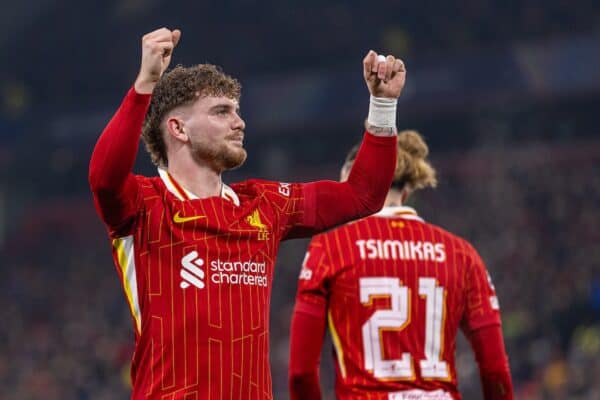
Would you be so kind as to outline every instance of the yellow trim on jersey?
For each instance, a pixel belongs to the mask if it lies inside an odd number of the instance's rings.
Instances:
[[[135,321],[135,323],[138,334],[141,333],[141,314],[139,305],[139,301],[137,289],[137,283],[133,245],[133,236],[131,235],[122,238],[114,239],[113,242],[113,246],[117,253],[117,258],[122,277],[122,283],[130,309],[130,311]]]
[[[159,167],[158,169],[158,173],[168,191],[180,200],[184,201],[189,200],[196,200],[200,198],[182,186],[170,175],[166,169]],[[240,200],[234,190],[226,184],[222,183],[220,196],[225,199],[232,201],[234,205],[239,206],[240,204]]]
[[[190,198],[187,193],[185,189],[178,184],[178,182],[166,171],[166,175],[174,189],[175,190],[176,190],[180,197],[184,200],[189,200]]]
[[[346,370],[344,362],[344,355],[339,336],[335,328],[331,314],[331,312],[328,312],[328,319],[329,327],[332,338],[333,343],[335,348],[339,366],[343,378],[346,378]]]
[[[389,206],[383,208],[377,213],[373,215],[374,217],[393,218],[399,218],[412,220],[416,220],[421,222],[425,222],[417,213],[413,208],[405,206]]]

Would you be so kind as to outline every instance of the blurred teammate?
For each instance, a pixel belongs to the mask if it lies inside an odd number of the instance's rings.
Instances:
[[[364,76],[372,98],[362,146],[348,181],[344,183],[322,181],[305,184],[294,184],[252,180],[228,186],[222,182],[221,173],[242,164],[247,156],[243,146],[245,124],[239,114],[240,84],[212,65],[205,64],[187,68],[177,67],[163,75],[181,35],[180,31],[163,28],[143,36],[140,74],[98,141],[91,159],[89,179],[98,213],[108,227],[115,261],[132,314],[135,331],[135,350],[132,362],[133,399],[189,400],[210,399],[272,399],[269,364],[269,307],[275,258],[281,240],[308,235],[380,210],[392,179],[396,152],[395,116],[397,99],[404,85],[405,73],[402,62],[390,56],[382,60],[372,51],[364,58]],[[132,174],[141,132],[151,157],[158,167],[158,177],[145,177]]]
[[[402,205],[413,191],[437,184],[435,172],[426,159],[429,149],[419,134],[413,131],[404,131],[399,136],[398,160],[393,182],[382,212],[317,236],[312,240],[300,273],[296,303],[292,322],[289,379],[291,399],[320,399],[319,358],[327,319],[333,340],[336,360],[336,395],[338,399],[401,400],[452,400],[461,398],[458,391],[454,357],[456,332],[460,326],[470,341],[478,361],[485,399],[512,399],[512,384],[502,336],[498,301],[486,268],[475,249],[466,241],[420,218],[414,209]],[[341,175],[344,182],[356,155],[356,147],[348,156]]]

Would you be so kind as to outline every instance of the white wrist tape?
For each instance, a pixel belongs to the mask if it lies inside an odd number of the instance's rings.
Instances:
[[[376,127],[389,128],[396,128],[396,119],[397,99],[393,98],[387,98],[370,96],[370,100],[369,111],[367,121],[368,124]]]

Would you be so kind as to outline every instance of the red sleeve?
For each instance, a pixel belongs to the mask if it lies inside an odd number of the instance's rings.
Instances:
[[[469,336],[469,340],[473,349],[480,371],[480,377],[485,400],[513,400],[513,389],[508,360],[506,355],[502,333],[500,326],[496,325],[481,328],[475,331]]]
[[[317,317],[314,313],[309,314],[304,312],[296,307],[294,313],[291,324],[290,343],[289,375],[288,379],[290,395],[291,400],[321,400],[321,392],[319,380],[319,366],[321,349],[325,332],[326,323],[325,313]]]
[[[288,236],[295,237],[313,234],[356,219],[373,214],[381,209],[391,185],[396,164],[397,140],[395,136],[389,137],[377,137],[365,131],[363,140],[347,182],[321,181],[304,184],[304,219]]]
[[[132,222],[138,210],[138,184],[132,172],[137,153],[142,126],[151,96],[138,94],[131,88],[117,111],[104,130],[97,142],[91,157],[89,172],[89,181],[97,211],[102,219],[108,226],[111,231],[122,230],[124,226]]]
[[[466,244],[467,253],[466,256],[467,260],[465,296],[465,312],[460,325],[467,336],[474,331],[485,326],[494,325],[500,326],[500,312],[498,299],[490,276],[481,258],[475,249],[470,244]]]
[[[290,396],[291,400],[304,399],[321,399],[319,379],[319,364],[322,345],[326,327],[327,299],[328,294],[327,287],[329,266],[325,260],[325,252],[322,243],[322,236],[316,236],[311,243],[305,257],[298,281],[298,288],[290,334],[289,383]]]
[[[310,243],[299,275],[295,309],[304,313],[319,316],[323,315],[326,311],[328,301],[330,276],[332,267],[324,244],[326,234],[315,236]]]

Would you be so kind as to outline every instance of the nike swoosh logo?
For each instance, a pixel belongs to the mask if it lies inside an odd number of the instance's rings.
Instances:
[[[173,217],[173,221],[176,223],[182,223],[197,220],[202,218],[206,218],[206,216],[201,215],[191,216],[185,217],[180,215],[180,211],[177,211]]]

